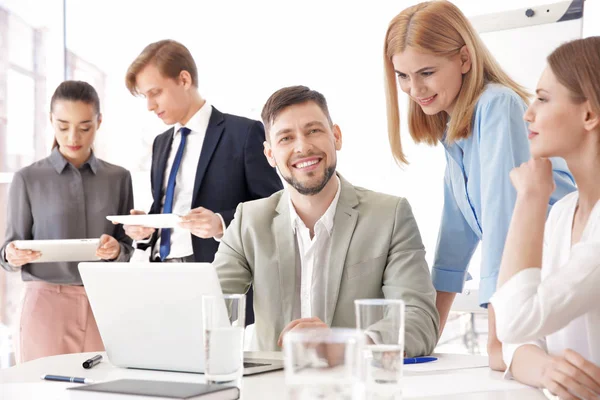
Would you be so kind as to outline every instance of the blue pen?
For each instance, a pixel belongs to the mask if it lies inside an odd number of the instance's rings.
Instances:
[[[43,375],[42,374],[41,379],[46,380],[63,382],[76,383],[88,384],[89,383],[94,383],[94,381],[90,379],[77,377],[72,377],[56,375]]]
[[[404,364],[417,364],[431,362],[435,361],[439,358],[435,357],[417,357],[413,358],[404,358]]]

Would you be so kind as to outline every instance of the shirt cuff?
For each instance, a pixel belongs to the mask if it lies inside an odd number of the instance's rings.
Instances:
[[[226,229],[226,225],[224,220],[221,214],[220,213],[216,213],[216,215],[220,218],[222,225],[223,229],[223,233],[220,237],[214,236],[213,239],[218,242],[221,242],[221,240],[224,234]]]
[[[152,234],[148,239],[138,240],[133,240],[132,245],[135,248],[137,248],[137,245],[140,244],[149,244],[152,238]]]
[[[481,278],[479,285],[479,293],[478,300],[481,307],[487,308],[490,299],[495,292],[497,287],[497,283],[498,277],[497,272],[493,275]]]
[[[14,272],[19,270],[19,267],[17,267],[9,263],[6,257],[6,248],[3,248],[1,251],[0,255],[2,262],[3,265],[7,266],[7,269]]]
[[[124,244],[119,242],[120,250],[118,257],[110,261],[117,262],[127,262],[129,257],[127,255],[127,248]]]
[[[503,378],[508,380],[515,379],[511,371],[512,363],[514,355],[517,349],[523,345],[511,344],[502,344],[502,350],[503,360],[506,366],[506,369],[503,375]]]
[[[438,291],[460,293],[463,291],[465,281],[471,279],[470,274],[465,269],[464,271],[452,269],[445,269],[441,267],[435,266],[432,269],[432,279],[434,287]]]
[[[539,340],[537,341],[532,341],[527,343],[517,344],[509,344],[503,343],[502,346],[503,361],[507,367],[503,375],[503,379],[514,379],[511,369],[514,355],[519,348],[526,345],[533,345],[538,347],[546,351],[545,344],[545,340]]]

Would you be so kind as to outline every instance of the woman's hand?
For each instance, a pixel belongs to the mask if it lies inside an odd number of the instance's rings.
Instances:
[[[517,192],[518,196],[534,197],[548,199],[555,190],[555,184],[552,173],[552,165],[549,159],[545,158],[536,158],[528,161],[513,169],[510,173],[510,179]]]
[[[580,354],[572,350],[565,350],[562,355],[550,357],[543,371],[542,380],[542,386],[562,399],[598,399],[600,396],[600,367],[583,358]]]
[[[96,252],[96,256],[104,260],[115,260],[120,254],[121,249],[119,243],[116,239],[109,235],[103,234],[100,238],[99,246]]]
[[[30,250],[24,249],[18,249],[12,241],[6,248],[5,253],[6,258],[10,265],[14,267],[20,267],[31,262],[36,260],[41,256],[41,252],[37,251]]]

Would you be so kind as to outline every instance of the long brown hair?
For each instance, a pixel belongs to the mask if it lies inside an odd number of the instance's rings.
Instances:
[[[591,108],[596,114],[600,115],[600,36],[594,36],[583,39],[574,40],[561,45],[550,54],[547,59],[550,68],[559,82],[571,92],[571,97],[575,103],[581,103],[585,101],[589,101]]]
[[[455,5],[447,0],[424,2],[405,9],[390,22],[385,38],[384,53],[385,84],[389,142],[395,160],[400,164],[407,164],[407,160],[403,151],[400,138],[400,118],[396,75],[392,62],[393,56],[404,51],[409,46],[416,50],[442,57],[451,57],[459,53],[462,47],[466,46],[472,62],[470,71],[463,75],[463,83],[450,119],[446,137],[448,143],[470,136],[472,129],[472,120],[476,104],[487,83],[498,83],[513,89],[527,104],[529,95],[525,89],[510,78],[502,69],[483,43],[466,17]],[[415,101],[409,100],[408,126],[411,136],[416,143],[423,142],[435,146],[443,136],[448,120],[448,114],[441,112],[435,115],[426,115]]]
[[[52,114],[56,101],[60,100],[75,101],[80,101],[92,105],[97,115],[100,115],[100,100],[97,91],[89,83],[82,81],[77,81],[69,80],[61,83],[56,89],[51,99],[50,106],[50,111]],[[53,149],[59,146],[59,145],[55,137],[51,148]]]

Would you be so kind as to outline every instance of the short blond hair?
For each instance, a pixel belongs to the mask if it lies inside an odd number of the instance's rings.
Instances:
[[[177,79],[182,71],[187,71],[191,76],[193,86],[198,87],[198,74],[196,64],[191,54],[187,48],[179,42],[172,40],[164,40],[148,44],[128,68],[126,75],[126,86],[133,95],[139,95],[136,82],[137,76],[147,65],[154,64],[163,76],[174,79]]]
[[[470,136],[472,129],[472,120],[476,104],[487,83],[497,83],[513,89],[527,104],[529,95],[525,89],[514,81],[505,73],[478,36],[471,24],[461,11],[448,0],[424,2],[408,8],[391,20],[385,37],[384,54],[385,84],[389,142],[396,162],[400,164],[408,163],[402,148],[400,137],[400,120],[396,74],[391,60],[394,55],[402,52],[409,46],[417,51],[444,57],[451,57],[458,54],[464,45],[469,52],[472,64],[470,71],[464,74],[462,86],[452,113],[446,136],[448,144]],[[409,106],[408,124],[411,136],[417,144],[423,142],[435,146],[442,138],[448,122],[448,114],[441,112],[435,115],[427,115],[416,102],[410,99]]]

